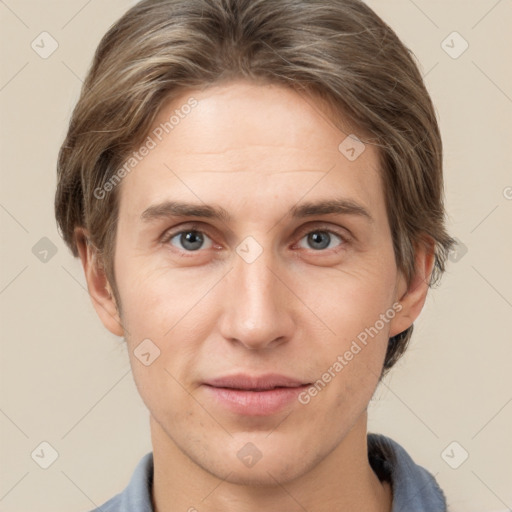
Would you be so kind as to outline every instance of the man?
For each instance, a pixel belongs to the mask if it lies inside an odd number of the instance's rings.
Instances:
[[[146,0],[136,5],[112,27],[100,43],[59,156],[56,214],[63,237],[75,255],[81,258],[94,307],[106,328],[126,340],[135,382],[149,411],[153,451],[141,460],[128,487],[98,511],[227,511],[446,510],[445,498],[434,478],[391,439],[367,432],[367,406],[379,382],[404,351],[429,288],[443,272],[446,255],[453,242],[444,227],[441,141],[433,107],[414,60],[391,29],[359,0]]]

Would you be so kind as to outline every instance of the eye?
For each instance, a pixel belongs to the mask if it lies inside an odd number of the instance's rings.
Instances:
[[[337,246],[341,245],[346,242],[345,238],[331,231],[323,230],[314,230],[306,234],[301,240],[298,245],[303,248],[316,250],[319,251],[326,249],[332,249]],[[305,248],[302,243],[303,239],[310,246]]]
[[[180,250],[184,250],[188,252],[198,251],[200,249],[208,249],[213,246],[213,242],[207,235],[200,231],[188,229],[168,236],[166,240],[163,241],[166,243],[168,242],[172,245]]]

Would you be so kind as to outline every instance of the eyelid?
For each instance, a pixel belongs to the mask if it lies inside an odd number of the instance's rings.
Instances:
[[[321,221],[317,222],[313,222],[305,225],[300,228],[296,236],[300,236],[300,238],[312,232],[327,232],[335,235],[339,237],[345,242],[349,242],[353,240],[353,236],[351,234],[347,229],[340,227],[338,228],[334,227],[330,224],[322,223]]]
[[[293,245],[298,244],[303,237],[313,232],[325,232],[336,235],[342,240],[344,244],[352,241],[354,237],[344,228],[340,227],[337,229],[330,224],[320,221],[312,221],[303,225],[295,232],[294,237],[299,239]],[[214,241],[207,224],[199,222],[187,222],[166,230],[160,238],[160,243],[164,244],[168,244],[172,238],[185,232],[196,231],[208,236],[212,241],[214,245],[219,246]],[[201,249],[197,251],[181,251],[192,254],[202,252]]]
[[[213,238],[210,234],[207,226],[201,223],[195,222],[189,223],[184,223],[169,229],[164,232],[159,239],[160,243],[165,244],[169,242],[173,238],[177,235],[188,232],[195,231],[205,235],[209,237],[213,242]]]

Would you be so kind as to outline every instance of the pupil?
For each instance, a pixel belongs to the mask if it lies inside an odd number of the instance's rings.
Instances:
[[[309,235],[309,239],[312,244],[314,249],[323,249],[327,247],[328,247],[330,240],[328,233],[322,232],[317,232]],[[316,247],[313,245],[317,243]]]
[[[201,234],[194,231],[192,231],[182,235],[182,242],[183,246],[189,250],[196,250],[200,248],[203,242],[203,238]]]

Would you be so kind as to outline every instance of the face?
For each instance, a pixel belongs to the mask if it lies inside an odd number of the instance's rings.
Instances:
[[[151,133],[150,151],[122,181],[114,266],[123,315],[122,319],[135,381],[161,439],[177,447],[205,471],[236,482],[262,482],[285,481],[305,473],[337,450],[352,428],[359,428],[379,378],[389,337],[403,330],[397,303],[405,288],[396,267],[376,149],[368,144],[357,158],[339,148],[348,133],[335,128],[321,102],[276,85],[257,85],[240,81],[185,93],[162,107]],[[161,126],[178,110],[172,129],[162,133]]]

